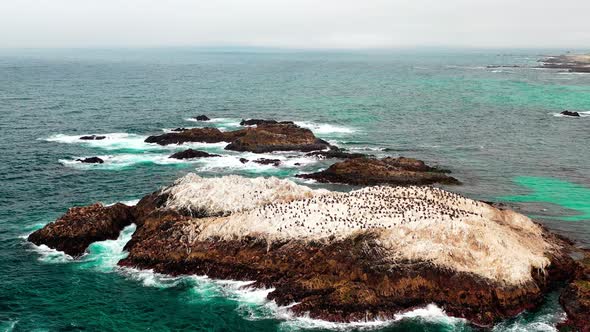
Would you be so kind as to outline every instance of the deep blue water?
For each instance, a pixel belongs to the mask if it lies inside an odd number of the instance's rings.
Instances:
[[[264,293],[243,291],[238,285],[192,277],[173,279],[144,272],[116,269],[122,246],[133,230],[128,228],[118,241],[97,242],[80,262],[71,260],[63,255],[31,246],[22,237],[63,214],[68,207],[101,201],[107,203],[134,200],[191,171],[208,176],[223,174],[290,177],[300,172],[318,169],[329,165],[294,155],[280,168],[243,165],[237,159],[245,154],[225,152],[220,145],[200,145],[200,149],[224,154],[224,158],[194,162],[170,162],[166,157],[178,147],[164,148],[142,143],[144,137],[170,128],[202,125],[185,119],[204,113],[215,120],[208,125],[232,130],[242,118],[271,118],[297,121],[315,131],[317,135],[343,147],[379,155],[410,156],[450,169],[465,185],[448,189],[479,199],[509,201],[550,228],[590,248],[590,128],[590,75],[535,69],[539,55],[548,51],[531,50],[350,52],[220,51],[190,49],[146,50],[0,50],[0,329],[19,331],[148,330],[274,331],[279,330],[368,328],[386,331],[437,331],[470,330],[468,323],[438,315],[432,307],[428,315],[386,323],[357,326],[332,325],[293,317],[264,300]],[[563,316],[553,293],[542,308],[496,326],[496,330],[549,330]],[[108,134],[109,140],[82,144],[77,138],[82,134]],[[102,165],[79,165],[73,159],[99,155],[107,161]],[[588,112],[578,119],[554,116],[565,109]],[[519,64],[525,68],[485,68],[494,64]]]

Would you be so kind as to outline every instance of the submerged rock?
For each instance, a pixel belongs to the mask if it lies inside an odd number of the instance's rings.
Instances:
[[[309,157],[314,157],[322,159],[330,159],[334,158],[339,159],[366,158],[370,158],[375,156],[359,153],[351,153],[347,152],[337,149],[326,151],[314,151],[305,155]]]
[[[563,111],[559,114],[566,116],[575,117],[580,117],[580,116],[579,112],[571,111],[565,110],[567,111]]]
[[[82,159],[77,159],[75,160],[84,163],[100,163],[100,164],[104,163],[104,160],[98,157],[91,157]]]
[[[264,165],[268,165],[279,166],[281,163],[282,162],[278,159],[273,159],[261,158],[253,161],[253,162]]]
[[[102,140],[106,138],[106,136],[96,135],[90,135],[86,136],[83,136],[78,139],[82,140]]]
[[[488,65],[485,67],[489,69],[506,68],[519,68],[522,66],[516,65]]]
[[[243,164],[245,164],[249,162],[249,160],[245,158],[240,158],[239,161]]]
[[[199,121],[210,121],[210,118],[205,115],[200,115],[193,118],[196,120]]]
[[[220,157],[220,155],[214,154],[210,154],[206,152],[197,150],[189,149],[183,151],[172,154],[169,158],[178,159],[184,159],[201,158],[216,157]]]
[[[64,252],[69,255],[76,257],[82,255],[90,244],[97,241],[101,241],[109,239],[116,239],[123,228],[134,222],[133,212],[133,208],[120,203],[110,206],[105,206],[99,203],[84,207],[75,207],[68,210],[65,214],[55,221],[36,231],[29,235],[28,240],[37,245],[45,245],[51,248]]]
[[[458,180],[445,174],[449,172],[428,166],[422,161],[416,159],[403,157],[395,158],[388,157],[383,159],[363,158],[358,158],[350,159],[334,164],[324,171],[308,174],[303,174],[297,175],[297,177],[316,180],[316,181],[326,183],[342,183],[354,185],[368,185],[385,184],[408,185],[414,184],[421,185],[425,185],[437,183],[448,184],[461,184]]]

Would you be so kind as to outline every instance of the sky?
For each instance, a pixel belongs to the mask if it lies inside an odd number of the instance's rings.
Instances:
[[[590,48],[590,0],[584,0],[350,0],[52,0],[0,0],[0,48],[47,48],[201,46],[254,46],[288,48],[333,49],[418,47],[429,46],[438,47],[509,48],[546,47],[565,48]]]

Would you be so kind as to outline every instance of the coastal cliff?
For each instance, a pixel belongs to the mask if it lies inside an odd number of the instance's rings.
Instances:
[[[137,229],[126,248],[129,253],[118,265],[146,269],[173,275],[198,274],[214,278],[255,281],[254,286],[273,289],[267,297],[297,314],[332,321],[352,321],[392,317],[397,313],[432,303],[439,305],[450,315],[466,318],[476,325],[488,325],[537,306],[555,282],[570,280],[575,273],[577,265],[564,249],[570,245],[524,216],[509,210],[504,210],[433,187],[371,187],[349,192],[335,192],[311,189],[288,180],[231,176],[210,179],[188,174],[171,185],[145,197],[134,208],[129,220],[137,224]],[[79,227],[73,221],[70,228]]]

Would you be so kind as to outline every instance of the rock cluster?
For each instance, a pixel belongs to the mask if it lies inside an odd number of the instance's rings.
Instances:
[[[223,132],[215,128],[195,128],[148,137],[145,142],[152,143],[156,143],[160,145],[179,144],[190,142],[203,142],[207,143],[230,142],[226,148],[227,150],[242,151],[247,151],[256,153],[260,153],[276,151],[301,151],[305,152],[321,150],[330,148],[330,144],[318,138],[308,129],[300,127],[292,123],[261,123],[255,127],[251,127],[233,131]]]

